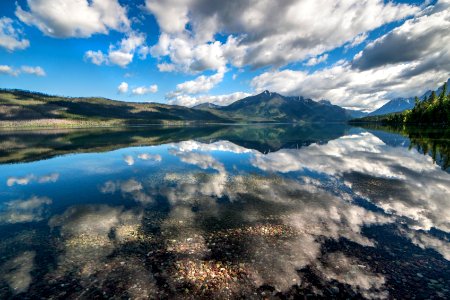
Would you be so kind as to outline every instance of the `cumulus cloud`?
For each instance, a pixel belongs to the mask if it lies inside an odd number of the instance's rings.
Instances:
[[[345,49],[347,50],[357,46],[363,43],[368,38],[368,34],[366,33],[362,33],[358,35],[353,39],[353,40],[346,45],[345,44]]]
[[[108,59],[107,58],[103,52],[99,50],[98,51],[94,51],[90,50],[85,53],[85,59],[90,60],[92,64],[101,65],[107,63]]]
[[[46,76],[46,74],[43,68],[38,66],[36,67],[26,66],[22,66],[21,69],[22,72],[28,74],[39,76]]]
[[[213,88],[219,83],[223,80],[225,70],[221,70],[214,75],[208,76],[202,75],[192,80],[181,83],[176,86],[176,90],[168,94],[167,97],[169,99],[175,98],[175,97],[180,95],[191,94],[191,95],[196,94],[207,92]]]
[[[253,78],[250,85],[258,92],[265,90],[271,90],[282,94],[295,96],[300,95],[314,99],[328,99],[334,104],[349,108],[373,110],[381,106],[389,100],[398,97],[409,97],[422,94],[429,89],[435,89],[448,79],[448,71],[442,70],[432,70],[409,77],[403,76],[414,69],[416,63],[393,65],[361,71],[352,68],[351,63],[347,62],[339,62],[333,66],[312,72],[299,71],[288,69],[280,71],[269,71]]]
[[[232,94],[218,95],[205,95],[193,96],[180,94],[178,95],[174,95],[170,98],[168,102],[169,104],[186,106],[191,107],[203,103],[210,103],[218,105],[225,106],[230,104],[238,100],[242,99],[251,95],[250,93],[240,92],[230,93]]]
[[[417,12],[420,8],[409,5],[373,0],[363,2],[354,0],[332,5],[326,0],[293,1],[278,3],[267,1],[263,2],[254,0],[244,1],[217,1],[213,3],[205,0],[168,0],[160,1],[146,0],[146,7],[156,18],[162,32],[157,45],[152,48],[151,54],[156,57],[167,57],[175,69],[183,69],[188,71],[219,68],[229,61],[237,67],[249,65],[255,68],[271,65],[280,66],[309,57],[318,55],[354,40],[356,36],[363,34],[387,23],[404,18]],[[226,42],[222,43],[214,39],[217,33],[228,35]],[[351,18],[352,22],[341,22]],[[316,20],[326,20],[326,22],[316,22]]]
[[[14,23],[12,19],[3,16],[0,20],[0,47],[2,47],[9,51],[21,50],[29,47],[30,43],[27,39],[23,38],[23,34],[21,30],[14,28],[13,23]]]
[[[172,37],[162,32],[158,44],[150,48],[150,52],[154,57],[161,58],[167,56],[170,58],[170,63],[164,62],[158,64],[159,70],[163,72],[180,71],[190,73],[195,73],[207,70],[219,70],[224,68],[227,62],[225,51],[225,47],[221,42],[217,41],[212,43],[198,44],[196,40],[190,36],[185,34],[181,34],[176,37]]]
[[[313,66],[321,63],[326,61],[328,58],[328,54],[324,54],[324,55],[316,57],[314,57],[308,60],[305,64],[307,66]]]
[[[23,9],[20,5],[17,6],[16,15],[21,21],[29,25],[35,26],[46,35],[59,38],[76,37],[89,37],[94,34],[100,33],[104,34],[108,33],[110,29],[120,31],[127,31],[130,27],[130,22],[127,17],[126,10],[117,0],[94,0],[90,1],[86,0],[27,0],[27,8]]]
[[[135,53],[146,47],[145,42],[146,37],[143,33],[131,32],[116,45],[110,45],[108,51],[106,54],[99,50],[97,51],[90,50],[85,53],[85,59],[96,65],[116,65],[124,68],[133,61]]]
[[[196,95],[207,92],[211,90],[223,80],[226,69],[222,68],[218,70],[218,72],[209,76],[201,75],[194,79],[184,82],[177,85],[175,90],[167,94],[166,97],[170,104],[174,104],[188,106],[192,106],[200,103],[209,102],[221,102],[224,104],[230,101],[240,95],[245,93],[235,93],[231,95],[216,96],[212,96],[204,95],[194,97],[190,95]]]
[[[117,90],[118,88],[118,93],[123,94],[128,92],[128,83],[124,82],[123,82],[118,86]]]
[[[361,70],[366,70],[391,64],[408,63],[413,62],[415,69],[420,68],[422,72],[432,69],[440,68],[448,71],[450,66],[450,37],[448,33],[450,29],[450,3],[447,3],[447,8],[436,12],[433,10],[431,14],[427,14],[408,20],[403,24],[381,37],[372,42],[362,51],[356,56],[352,66]],[[441,1],[441,5],[447,2]],[[436,61],[431,64],[431,60]]]
[[[143,95],[152,93],[156,93],[158,90],[158,86],[155,84],[154,84],[147,87],[143,86],[135,88],[132,90],[132,94],[137,95]]]
[[[0,74],[3,74],[13,76],[18,76],[20,72],[20,71],[13,68],[7,65],[0,65]]]
[[[352,62],[341,61],[330,67],[319,70],[312,73],[287,69],[280,71],[270,71],[257,76],[250,83],[257,92],[267,89],[289,95],[301,95],[317,99],[329,99],[332,103],[347,107],[374,110],[393,98],[419,96],[429,89],[434,89],[448,79],[450,66],[450,38],[447,33],[450,27],[450,9],[443,9],[445,3],[441,2],[438,9],[432,9],[412,19],[366,46],[364,50],[357,54]]]
[[[16,68],[6,65],[0,65],[0,74],[3,74],[13,76],[17,76],[21,74],[28,74],[43,77],[41,76],[46,76],[46,72],[45,71],[42,67],[38,66],[33,67],[31,66],[23,66],[20,68]]]

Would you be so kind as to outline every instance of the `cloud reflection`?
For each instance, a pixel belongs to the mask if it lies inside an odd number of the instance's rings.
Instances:
[[[407,217],[415,228],[427,230],[433,227],[450,233],[450,202],[446,200],[450,194],[450,179],[447,173],[434,164],[431,157],[422,155],[415,150],[411,150],[401,147],[391,147],[370,133],[366,132],[343,137],[332,141],[325,145],[319,145],[315,144],[298,150],[286,149],[264,155],[256,153],[252,160],[252,164],[262,170],[267,171],[286,173],[296,171],[309,170],[331,176],[343,181],[357,193],[367,198],[385,211],[398,216]],[[388,189],[385,184],[391,185]]]
[[[18,294],[27,291],[32,281],[31,273],[34,268],[34,260],[36,253],[33,251],[26,251],[9,260],[0,267],[0,271],[1,273],[0,277],[7,282],[14,294]]]
[[[7,182],[6,181],[7,186],[11,187],[15,185],[27,185],[32,182],[35,181],[39,183],[47,183],[52,182],[52,183],[56,182],[59,178],[59,173],[51,173],[51,174],[40,176],[35,176],[34,174],[30,174],[23,177],[8,177]]]
[[[108,181],[103,184],[100,188],[100,192],[104,194],[113,194],[117,191],[120,191],[124,197],[129,196],[136,201],[142,204],[149,204],[153,203],[153,199],[150,195],[146,194],[143,190],[143,184],[135,179],[128,179],[130,180],[120,181],[121,180],[115,181]]]
[[[44,216],[46,212],[46,206],[52,204],[52,200],[47,197],[42,197],[34,196],[30,198],[25,200],[16,200],[10,201],[5,203],[3,211],[0,211],[0,223],[7,223],[11,224],[18,223],[35,222],[43,220]]]

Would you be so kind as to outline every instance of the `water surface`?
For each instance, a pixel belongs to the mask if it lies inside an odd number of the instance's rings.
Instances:
[[[376,298],[450,298],[450,175],[448,171],[449,137],[447,130],[359,128],[336,124],[309,126],[275,125],[242,126],[164,127],[67,131],[0,132],[0,298],[164,298],[292,298],[298,296]]]

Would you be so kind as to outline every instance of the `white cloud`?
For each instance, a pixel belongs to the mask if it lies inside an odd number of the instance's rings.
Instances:
[[[377,28],[382,25],[400,19],[418,12],[419,8],[414,6],[376,0],[360,1],[352,0],[332,5],[326,0],[295,0],[281,3],[277,2],[250,0],[245,2],[240,0],[211,2],[206,0],[164,0],[160,1],[146,0],[146,8],[155,15],[162,32],[158,44],[152,48],[151,52],[154,57],[167,57],[178,69],[189,71],[218,68],[229,62],[239,67],[249,65],[253,67],[280,66],[320,54],[355,40],[355,37]],[[227,41],[222,44],[214,39],[217,33],[228,36]],[[347,23],[342,20],[352,20]]]
[[[209,91],[222,81],[224,76],[224,71],[220,71],[215,74],[210,76],[202,75],[192,80],[181,83],[177,85],[174,94],[197,94],[207,92]]]
[[[449,71],[450,67],[450,35],[448,34],[450,29],[450,3],[445,1],[440,1],[441,6],[446,4],[447,8],[441,7],[437,10],[433,10],[428,14],[422,15],[407,21],[403,24],[369,44],[365,49],[355,56],[353,63],[353,67],[364,70],[380,67],[387,65],[393,65],[403,63],[414,63],[414,70],[409,71],[416,74],[432,69]]]
[[[159,39],[158,44],[150,48],[150,52],[152,56],[159,58],[166,56],[170,57],[170,63],[164,62],[158,64],[159,70],[167,72],[176,71],[180,71],[190,73],[195,73],[207,70],[217,70],[224,69],[227,62],[224,45],[220,41],[215,41],[211,43],[197,43],[197,41],[189,35],[185,34],[181,34],[175,37],[162,33]]]
[[[169,103],[187,106],[192,106],[200,103],[207,102],[211,102],[211,100],[221,101],[225,103],[226,101],[232,99],[225,96],[207,96],[193,97],[188,95],[196,95],[202,93],[206,93],[212,89],[223,80],[226,69],[219,69],[218,72],[212,75],[208,76],[203,75],[199,76],[193,80],[191,80],[181,83],[176,86],[176,90],[171,92],[166,95],[166,99],[169,100]],[[238,95],[242,93],[236,93],[232,95]]]
[[[402,25],[371,43],[362,51],[356,55],[353,62],[341,61],[330,67],[319,70],[312,73],[287,69],[280,71],[272,71],[266,72],[254,78],[251,84],[256,91],[261,91],[266,89],[289,95],[301,95],[315,99],[328,99],[334,103],[346,107],[374,110],[392,98],[401,97],[421,96],[426,90],[435,89],[448,79],[450,66],[450,37],[447,33],[450,26],[450,10],[433,10],[428,14],[422,15],[407,21]]]
[[[20,68],[16,68],[6,65],[0,65],[0,74],[4,74],[13,76],[17,76],[23,73],[38,76],[46,76],[45,70],[42,67],[38,66],[33,67],[31,66],[23,66]]]
[[[28,74],[30,74],[38,76],[46,76],[46,74],[42,67],[36,66],[37,67],[26,66],[22,66],[21,69],[22,72]]]
[[[148,87],[143,86],[135,88],[132,90],[132,94],[137,95],[143,95],[152,93],[156,93],[158,90],[158,86],[155,84]]]
[[[117,90],[118,88],[118,93],[123,94],[128,92],[128,83],[124,82],[123,82],[118,86]]]
[[[107,34],[110,29],[121,31],[127,31],[130,27],[130,22],[127,17],[125,8],[121,6],[117,0],[94,0],[90,1],[86,0],[27,0],[27,5],[29,10],[24,9],[18,5],[16,11],[16,16],[24,23],[35,26],[46,35],[59,38],[76,37],[89,37],[94,34],[100,33]]]
[[[13,20],[3,16],[0,20],[0,47],[2,47],[9,51],[13,51],[28,48],[30,44],[29,40],[23,38],[22,31],[13,27]]]
[[[308,60],[305,64],[307,66],[313,66],[321,63],[326,61],[328,58],[328,54],[325,54],[321,56],[314,57]]]
[[[296,71],[288,69],[281,71],[272,71],[266,72],[252,79],[251,85],[258,92],[269,90],[283,94],[296,96],[300,95],[314,99],[328,99],[334,104],[349,108],[355,108],[367,110],[374,110],[393,98],[400,97],[409,97],[422,94],[429,89],[434,89],[448,79],[448,72],[443,70],[439,71],[431,70],[405,79],[403,74],[414,69],[416,64],[405,64],[393,65],[364,71],[360,71],[352,68],[349,62],[344,63],[310,73],[302,71]]]
[[[19,70],[16,70],[11,67],[7,65],[0,65],[0,74],[2,74],[14,76],[18,76],[20,72]]]
[[[145,43],[146,36],[142,33],[132,32],[120,41],[122,42],[115,46],[111,45],[109,46],[108,53],[106,54],[99,50],[95,51],[90,50],[85,53],[85,59],[86,59],[97,65],[117,65],[123,68],[132,62],[136,51],[146,48]]]
[[[176,95],[168,101],[169,104],[185,106],[191,107],[203,103],[210,103],[218,105],[225,106],[230,104],[238,100],[242,99],[251,95],[251,94],[243,92],[236,92],[231,94],[219,95],[203,95],[197,96],[181,95]]]
[[[362,33],[358,35],[353,39],[353,40],[346,45],[345,44],[345,49],[347,50],[351,48],[355,47],[361,44],[367,39],[368,35],[367,33]]]
[[[85,59],[90,60],[93,64],[100,65],[107,63],[108,59],[107,58],[103,53],[101,50],[95,51],[90,50],[85,53]]]

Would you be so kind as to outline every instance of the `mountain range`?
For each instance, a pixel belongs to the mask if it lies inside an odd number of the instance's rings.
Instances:
[[[257,95],[249,96],[225,106],[221,106],[210,103],[203,103],[190,108],[182,106],[153,103],[139,103],[119,101],[96,97],[82,98],[78,97],[74,98],[48,95],[29,91],[2,89],[0,93],[0,127],[83,127],[108,126],[140,124],[175,124],[198,123],[255,123],[342,122],[367,116],[365,112],[345,109],[326,100],[315,101],[301,96],[284,96],[267,90]],[[414,107],[414,98],[397,98],[390,101],[378,109],[368,114],[369,118],[403,111]],[[428,97],[432,91],[428,91],[419,98],[422,100]],[[441,87],[436,93],[440,93]]]
[[[275,93],[266,90],[262,93],[244,98],[233,103],[227,106],[220,106],[208,104],[203,104],[193,107],[198,110],[209,112],[221,118],[242,122],[252,121],[253,122],[284,122],[288,123],[305,122],[343,122],[353,117],[345,109],[336,105],[332,105],[329,101],[322,100],[317,102],[311,99],[300,97],[285,96]]]
[[[77,127],[108,126],[138,124],[181,124],[197,122],[202,123],[255,123],[260,122],[277,123],[320,122],[343,122],[352,118],[351,114],[346,110],[327,101],[321,101],[317,102],[303,97],[288,97],[267,91],[237,101],[227,106],[220,106],[208,103],[198,105],[193,108],[155,103],[138,103],[118,101],[102,98],[75,98],[55,96],[20,90],[0,90],[0,127],[32,127],[36,126],[49,127]]]
[[[391,100],[376,110],[368,114],[367,116],[375,116],[386,115],[386,114],[402,112],[409,109],[413,108],[415,104],[415,97],[411,97],[407,98],[396,98]],[[432,91],[430,89],[418,98],[422,101],[429,97]],[[442,85],[435,93],[439,95],[442,90]],[[447,82],[447,85],[450,85],[450,77]]]

